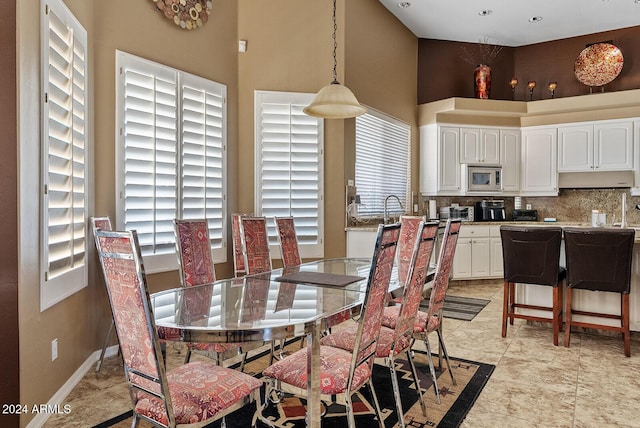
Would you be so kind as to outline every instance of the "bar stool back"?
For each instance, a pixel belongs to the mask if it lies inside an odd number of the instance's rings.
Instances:
[[[565,311],[566,315],[565,346],[569,347],[571,326],[578,326],[619,332],[623,334],[625,356],[630,357],[630,332],[629,299],[633,245],[635,237],[635,229],[574,228],[566,228],[565,233],[565,248],[567,264],[567,291]],[[620,315],[616,315],[577,310],[572,308],[573,289],[618,293],[621,294],[621,302]],[[615,326],[590,322],[574,320],[572,315],[582,315],[619,320],[621,326]]]
[[[562,306],[562,282],[566,275],[566,270],[559,265],[562,231],[561,227],[537,227],[504,225],[500,227],[502,243],[504,264],[504,295],[502,325],[502,337],[506,337],[507,329],[507,320],[513,326],[515,318],[523,319],[532,321],[551,322],[553,326],[553,333],[554,345],[558,346],[558,337],[562,322],[561,316]],[[549,286],[553,288],[552,307],[520,303],[516,303],[515,294],[515,283]],[[541,317],[530,312],[526,313],[516,312],[516,308],[552,312],[552,318]]]

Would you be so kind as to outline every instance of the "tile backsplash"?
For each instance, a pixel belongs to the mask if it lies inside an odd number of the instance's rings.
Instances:
[[[527,204],[531,204],[531,208],[537,210],[540,221],[546,217],[554,217],[559,222],[570,222],[591,223],[591,211],[595,209],[604,211],[607,215],[607,225],[621,221],[622,194],[626,192],[626,220],[628,225],[640,225],[640,210],[635,208],[640,202],[640,196],[631,196],[628,189],[562,189],[557,197],[522,197],[522,207],[525,208]],[[449,206],[455,203],[462,206],[474,206],[476,202],[486,199],[499,199],[504,200],[507,215],[507,219],[511,219],[511,215],[514,208],[514,197],[499,197],[489,198],[460,196],[462,197],[440,197],[422,198],[421,213],[428,214],[428,199],[435,199],[438,212],[440,207]]]

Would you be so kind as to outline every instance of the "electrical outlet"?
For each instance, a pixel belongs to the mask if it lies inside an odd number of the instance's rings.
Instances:
[[[51,360],[54,361],[58,358],[58,339],[56,338],[52,340],[51,345]]]

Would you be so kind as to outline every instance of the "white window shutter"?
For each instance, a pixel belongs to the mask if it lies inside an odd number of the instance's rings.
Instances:
[[[323,257],[323,132],[322,121],[303,113],[303,108],[311,102],[314,94],[289,93],[258,91],[256,95],[256,213],[271,219],[277,216],[293,216],[302,257]],[[274,221],[269,219],[268,223],[272,246],[277,244]]]
[[[366,216],[379,216],[383,214],[384,199],[391,194],[399,197],[403,204],[403,211],[398,207],[396,200],[389,204],[390,212],[400,213],[411,211],[411,190],[410,179],[411,175],[410,160],[410,127],[388,116],[371,109],[369,112],[356,118],[356,153],[355,180],[356,190],[361,199],[361,204],[358,208],[359,215]]]
[[[87,33],[62,2],[53,0],[43,4],[42,35],[43,90],[44,94],[43,110],[42,145],[43,172],[42,235],[42,270],[41,309],[45,309],[87,285],[86,248],[87,243],[86,228],[87,211],[86,202],[86,152],[88,125],[87,87]]]

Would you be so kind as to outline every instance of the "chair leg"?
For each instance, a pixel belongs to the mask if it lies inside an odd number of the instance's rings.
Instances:
[[[441,403],[439,391],[437,384],[437,379],[434,368],[432,359],[432,355],[429,341],[427,333],[423,338],[427,352],[427,356],[428,360],[429,368],[432,379],[434,390],[435,396],[439,405]]]
[[[514,307],[515,303],[515,283],[511,282],[509,284],[509,311],[510,313],[514,313],[515,311]],[[509,317],[510,325],[514,325],[514,318],[515,317],[511,316]]]
[[[561,321],[560,318],[560,298],[561,288],[558,284],[557,286],[553,287],[553,317],[552,321],[553,329],[553,341],[555,346],[558,346],[558,339],[560,328]]]
[[[348,427],[351,428],[356,428],[352,402],[350,393],[346,393],[348,394],[345,394],[345,405],[347,412],[347,417]],[[309,403],[308,401],[307,405],[315,405],[315,403]]]
[[[391,378],[392,382],[393,393],[395,401],[397,416],[398,420],[398,424],[400,428],[405,428],[404,419],[404,412],[402,406],[400,392],[397,378],[397,374],[395,370],[393,356],[390,356],[384,359],[390,371]]]
[[[442,336],[440,330],[437,330],[438,337],[439,343],[444,355],[449,373],[452,380],[453,385],[457,385],[457,383],[454,377],[454,376],[446,347]],[[440,367],[442,371],[442,366],[440,366]]]
[[[427,416],[426,404],[423,397],[416,368],[415,365],[412,354],[411,347],[406,350],[407,361],[408,360],[412,373],[416,390],[418,394],[420,402],[423,415]]]
[[[378,421],[379,425],[380,428],[384,428],[384,424],[378,399],[374,388],[372,379],[370,377],[367,383],[367,384],[371,394],[376,414],[376,417]],[[352,415],[353,417],[353,410],[351,407]]]
[[[112,319],[110,326],[101,351],[100,357],[96,365],[96,372],[99,372],[104,359],[105,353],[112,335],[115,324],[114,320]]]
[[[621,311],[621,319],[623,331],[624,353],[626,357],[630,357],[630,313],[629,304],[630,300],[629,293],[623,293],[621,297],[622,304]]]
[[[507,323],[509,308],[509,284],[506,280],[504,283],[503,298],[503,303],[502,326],[502,338],[506,337],[507,331]]]
[[[187,350],[185,355],[184,364],[185,364],[189,363],[192,351],[190,347],[188,346],[187,345]]]
[[[567,291],[565,305],[565,321],[564,344],[565,347],[570,347],[570,342],[571,327],[572,309],[571,307],[572,303],[572,288],[567,286]]]

